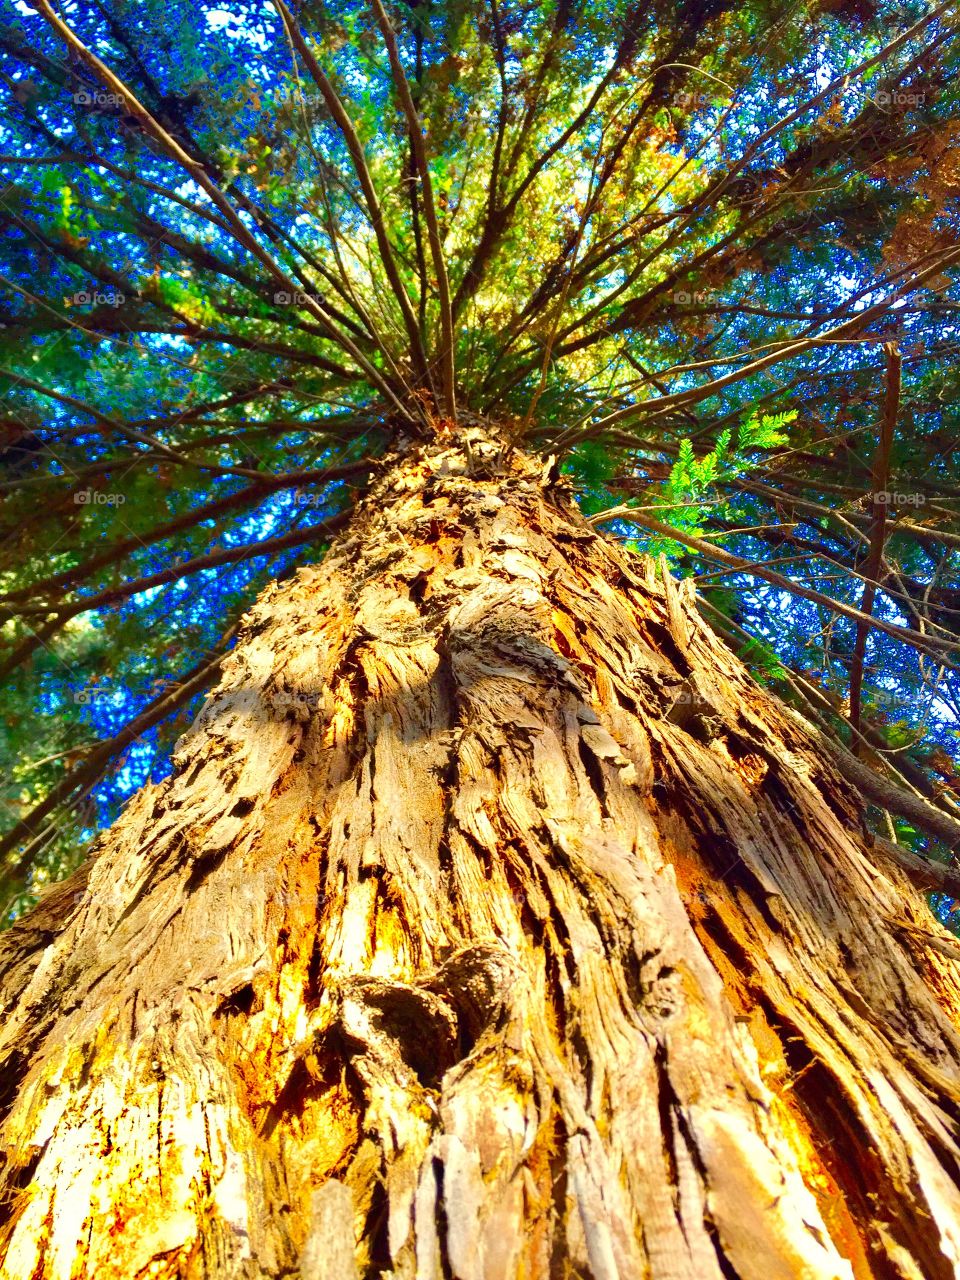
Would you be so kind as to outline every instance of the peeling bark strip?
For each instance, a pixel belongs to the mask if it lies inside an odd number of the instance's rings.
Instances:
[[[534,464],[477,432],[465,448],[444,441],[410,448],[389,465],[350,530],[321,565],[263,593],[203,713],[178,746],[171,779],[142,790],[98,845],[96,859],[0,941],[2,1091],[0,1275],[11,1280],[166,1277],[676,1280],[937,1280],[960,1275],[958,963],[928,944],[944,937],[892,862],[877,870],[863,850],[857,798],[796,724],[697,619],[688,595],[596,534]]]

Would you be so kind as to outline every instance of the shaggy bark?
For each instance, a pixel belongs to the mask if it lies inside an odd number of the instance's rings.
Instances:
[[[411,445],[389,462],[349,531],[321,565],[265,592],[250,613],[218,687],[176,752],[171,778],[141,791],[98,845],[94,860],[0,941],[3,1278],[224,1277],[667,1280],[930,1279],[960,1276],[958,961],[896,862],[863,845],[859,800],[794,717],[761,688],[697,618],[689,595],[591,530],[549,472],[474,430],[471,442]]]

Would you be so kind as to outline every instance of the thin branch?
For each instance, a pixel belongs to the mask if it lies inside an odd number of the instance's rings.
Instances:
[[[376,192],[359,137],[347,112],[331,81],[310,49],[296,20],[283,0],[272,0],[287,33],[308,69],[344,139],[359,181],[384,268],[402,314],[410,345],[412,361],[418,378],[429,386],[428,361],[420,339],[419,330],[409,297],[400,277]]]
[[[72,29],[59,17],[48,0],[36,0],[36,6],[53,29],[77,56],[123,103],[127,111],[168,156],[184,169],[205,192],[230,225],[234,238],[266,268],[271,278],[283,289],[296,291],[294,283],[269,252],[264,249],[250,232],[222,190],[206,172],[202,163],[192,158],[143,105],[128,86],[82,42]],[[341,332],[330,320],[322,307],[310,294],[304,295],[304,305],[324,326],[330,338],[347,351],[368,378],[392,403],[405,420],[411,420],[411,415],[379,372],[366,358],[349,336]]]
[[[852,336],[875,320],[886,314],[905,293],[922,287],[927,280],[960,262],[960,248],[945,253],[936,261],[918,274],[894,296],[860,312],[824,333],[815,337],[788,340],[781,346],[752,363],[701,386],[630,406],[607,416],[595,425],[591,432],[599,432],[626,419],[650,413],[660,414],[668,410],[696,403],[713,396],[730,385],[752,376],[771,366],[822,345],[828,345]]]
[[[878,496],[886,490],[900,396],[901,374],[901,358],[895,343],[887,343],[885,347],[887,359],[886,390],[878,441],[873,461],[871,502],[873,518],[869,549],[863,571],[867,579],[876,579],[879,575],[883,553],[888,505]],[[861,716],[861,696],[864,660],[870,627],[869,623],[858,622],[850,671],[850,703],[849,718],[852,728],[859,729]],[[866,581],[861,599],[861,611],[868,616],[872,614],[876,591],[874,582]],[[853,753],[858,754],[856,740]]]
[[[356,462],[323,470],[267,476],[229,496],[193,509],[166,523],[119,541],[96,556],[56,575],[0,596],[0,604],[13,604],[25,596],[34,602],[52,590],[65,588],[86,580],[99,570],[117,563],[133,553],[165,540],[177,533],[249,505],[276,490],[305,484],[330,483],[349,477],[369,468],[372,460],[364,459]]]
[[[180,564],[172,564],[165,569],[73,601],[61,608],[38,630],[31,633],[0,665],[0,679],[4,679],[71,619],[84,613],[118,603],[146,590],[171,583],[196,573],[302,545],[317,540],[343,527],[353,514],[347,511],[290,533],[261,541],[223,549],[190,559]]]
[[[181,679],[176,686],[163,692],[117,734],[96,746],[81,764],[64,776],[29,814],[18,822],[0,841],[0,860],[7,856],[27,837],[34,836],[37,825],[49,814],[76,793],[86,794],[102,777],[110,763],[122,750],[186,703],[213,680],[223,659],[223,651],[201,663]],[[0,874],[6,879],[23,875],[29,860],[29,849],[11,865],[0,862]],[[237,623],[221,639],[218,648],[225,648],[238,630]]]
[[[430,173],[424,144],[422,127],[399,56],[394,33],[380,0],[371,0],[372,7],[386,47],[393,77],[408,125],[411,143],[422,188],[422,200],[432,257],[438,285],[442,339],[440,355],[444,405],[446,415],[452,422],[456,421],[454,328],[449,285],[438,223]]]
[[[950,670],[960,673],[960,665],[952,663],[942,656],[944,650],[953,651],[959,648],[956,644],[938,641],[931,637],[924,637],[911,630],[879,619],[870,619],[858,609],[818,592],[775,572],[753,564],[697,537],[692,536],[647,516],[638,514],[633,517],[633,522],[661,536],[684,545],[706,557],[761,578],[792,594],[809,600],[855,622],[864,621],[903,643],[928,654]]]

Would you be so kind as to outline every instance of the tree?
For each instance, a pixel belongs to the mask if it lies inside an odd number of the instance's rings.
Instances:
[[[177,9],[40,3],[2,35],[12,104],[5,133],[4,487],[9,513],[3,597],[16,808],[2,845],[12,925],[0,938],[1,1276],[925,1277],[960,1273],[958,947],[918,890],[944,915],[960,887],[950,854],[960,835],[949,754],[956,705],[952,319],[957,212],[956,26],[946,6],[918,14],[840,5],[814,15],[770,6],[372,5]],[[140,775],[126,751],[146,748],[158,770],[91,846],[79,838]],[[164,749],[213,683],[199,714],[163,766]]]

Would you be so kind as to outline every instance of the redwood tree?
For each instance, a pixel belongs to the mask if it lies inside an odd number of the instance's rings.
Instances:
[[[8,929],[0,938],[0,1277],[435,1277],[440,1280],[960,1277],[960,947],[949,930],[960,825],[950,750],[958,707],[954,354],[960,137],[955,20],[949,7],[507,3],[197,6],[36,2],[0,34],[11,107],[2,124],[4,245],[1,664],[11,683],[3,743],[13,755],[1,849]],[[91,842],[91,829],[133,791],[120,816]]]

